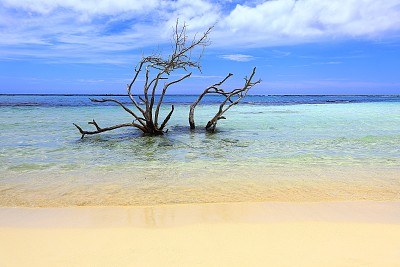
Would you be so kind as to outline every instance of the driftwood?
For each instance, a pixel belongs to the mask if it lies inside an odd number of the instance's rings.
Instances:
[[[241,99],[245,97],[250,89],[255,85],[261,82],[261,80],[259,80],[252,82],[254,76],[256,71],[256,67],[254,67],[252,73],[248,78],[246,77],[244,78],[245,82],[242,88],[237,88],[227,92],[219,87],[233,74],[230,73],[221,81],[206,88],[200,96],[191,104],[189,114],[189,124],[191,129],[195,129],[194,114],[195,109],[197,105],[202,99],[205,95],[210,94],[216,94],[224,96],[225,98],[221,103],[219,107],[218,111],[212,119],[208,122],[206,126],[206,130],[210,132],[214,132],[217,124],[218,120],[223,119],[227,119],[222,115],[233,106],[239,103]]]
[[[212,85],[206,88],[201,95],[197,98],[195,102],[194,102],[190,105],[189,116],[189,121],[190,129],[195,129],[194,114],[195,109],[197,105],[202,99],[205,95],[215,93],[213,94],[218,94],[226,96],[228,94],[224,92],[224,90],[219,88],[227,79],[233,75],[234,74],[229,73],[223,80],[218,83]]]
[[[93,122],[88,122],[88,124],[93,124],[96,128],[96,130],[94,131],[85,131],[78,125],[74,123],[74,124],[78,129],[82,135],[81,138],[81,139],[86,135],[91,135],[101,133],[107,131],[113,130],[124,127],[137,127],[139,126],[134,123],[132,123],[120,124],[109,127],[103,128],[99,127],[99,126],[95,120],[91,121]]]
[[[133,80],[127,86],[127,93],[133,105],[136,110],[134,111],[121,102],[114,99],[91,99],[92,102],[112,102],[117,104],[122,107],[125,111],[132,115],[134,119],[133,123],[128,123],[116,125],[109,127],[101,128],[94,120],[88,123],[94,125],[97,130],[91,131],[86,131],[76,124],[74,124],[80,132],[83,138],[86,135],[91,135],[113,130],[123,127],[134,127],[140,129],[144,134],[161,135],[174,110],[174,106],[171,107],[171,111],[162,121],[159,126],[159,115],[161,106],[165,95],[169,87],[186,79],[193,74],[187,70],[193,67],[201,71],[200,60],[202,55],[202,51],[196,60],[192,59],[192,53],[195,48],[199,47],[203,49],[210,44],[208,37],[213,27],[208,28],[199,38],[195,36],[190,42],[186,33],[187,27],[185,23],[180,29],[178,19],[174,29],[173,35],[172,54],[165,58],[159,53],[155,53],[149,56],[142,58],[135,68]],[[168,82],[164,82],[158,102],[155,101],[156,94],[160,81],[165,80],[169,80],[170,74],[177,70],[182,70],[189,73],[177,79]],[[135,96],[132,92],[134,83],[142,72],[144,76],[143,96]],[[143,102],[139,103],[138,99]],[[155,74],[151,74],[155,71]]]
[[[78,125],[74,123],[75,127],[79,130],[82,139],[87,135],[93,135],[125,127],[132,127],[141,130],[143,133],[153,135],[161,135],[169,130],[164,130],[174,111],[173,104],[170,111],[164,119],[160,119],[160,110],[166,93],[169,87],[182,81],[190,77],[192,73],[188,71],[191,67],[201,71],[200,61],[205,47],[209,45],[209,41],[208,37],[213,27],[209,27],[199,38],[195,36],[192,40],[188,40],[186,33],[187,27],[185,22],[181,28],[177,19],[173,33],[172,52],[168,57],[164,57],[159,53],[154,53],[149,56],[143,57],[135,67],[133,77],[131,81],[127,86],[127,93],[133,107],[128,107],[128,105],[117,100],[109,98],[97,99],[89,99],[93,102],[101,103],[110,102],[120,106],[133,117],[133,121],[128,123],[119,124],[107,127],[100,127],[97,122],[93,120],[87,123],[94,126],[96,130],[88,131],[83,129]],[[218,120],[226,118],[222,115],[247,95],[248,91],[262,80],[252,81],[256,71],[255,67],[249,78],[245,77],[245,83],[242,88],[233,89],[232,91],[226,91],[220,88],[226,80],[232,76],[231,72],[221,81],[206,88],[203,92],[190,107],[189,116],[190,129],[195,129],[194,114],[195,108],[205,95],[210,94],[217,94],[225,97],[221,103],[218,111],[212,119],[206,124],[206,130],[214,133]],[[141,73],[144,81],[142,94],[134,95],[132,91]],[[171,74],[178,69],[187,73],[174,80],[170,80]],[[194,60],[192,54],[196,48],[202,48],[202,50]],[[159,98],[156,102],[156,93],[159,93]],[[163,85],[160,84],[164,81]]]

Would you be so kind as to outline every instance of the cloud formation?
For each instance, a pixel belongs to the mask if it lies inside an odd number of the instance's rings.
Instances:
[[[0,47],[4,54],[4,58],[30,57],[63,58],[71,61],[106,62],[115,61],[116,63],[124,61],[123,53],[140,53],[141,49],[169,43],[171,30],[177,18],[187,22],[192,33],[201,31],[214,24],[216,25],[212,36],[213,46],[233,50],[248,47],[268,47],[315,42],[338,41],[350,39],[384,39],[389,36],[398,36],[400,32],[400,0],[387,0],[383,1],[369,0],[328,0],[222,1],[200,0],[121,0],[117,1],[111,0],[0,0]],[[225,55],[228,60],[249,60],[249,58],[231,55]]]
[[[169,44],[173,26],[178,18],[188,24],[192,33],[204,30],[208,26],[214,24],[217,19],[218,6],[203,0],[180,0],[176,1],[168,0],[123,0],[119,1],[109,0],[89,0],[85,1],[75,0],[23,0],[19,1],[7,0],[0,0],[0,48],[5,54],[0,60],[5,60],[11,58],[26,58],[26,57],[51,59],[63,62],[108,63],[125,63],[132,60],[132,55],[128,58],[121,55],[136,54],[138,58],[144,50],[149,49],[153,50],[160,44]]]
[[[287,0],[278,0],[276,1],[264,1],[254,6],[238,5],[221,21],[221,30],[218,37],[222,39],[228,38],[238,45],[244,45],[258,47],[276,45],[288,45],[309,42],[314,42],[338,39],[359,38],[368,38],[381,37],[392,32],[398,32],[400,28],[400,0],[394,0],[379,1],[373,0],[349,0],[345,1],[335,0],[301,0],[297,1]],[[231,38],[235,34],[238,38]]]
[[[250,55],[238,54],[230,54],[228,55],[224,55],[220,56],[221,58],[233,61],[244,62],[251,61],[255,59],[256,58]]]

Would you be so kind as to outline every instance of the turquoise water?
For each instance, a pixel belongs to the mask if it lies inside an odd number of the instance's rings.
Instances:
[[[219,121],[216,134],[206,133],[202,128],[218,108],[211,98],[196,109],[196,131],[191,132],[188,127],[188,104],[190,97],[170,98],[171,102],[178,101],[166,135],[155,137],[142,136],[138,130],[126,128],[80,139],[79,133],[72,123],[76,123],[89,130],[92,126],[85,123],[94,119],[103,127],[131,121],[131,117],[118,106],[92,106],[85,96],[64,97],[60,96],[0,96],[0,162],[0,206],[53,206],[144,205],[199,202],[250,201],[305,201],[370,199],[387,200],[400,199],[400,122],[400,99],[396,97],[379,98],[375,101],[366,101],[361,98],[345,98],[291,97],[268,100],[268,96],[252,98],[246,103],[234,107],[225,114],[228,119]],[[163,115],[169,113],[169,106],[164,106]]]

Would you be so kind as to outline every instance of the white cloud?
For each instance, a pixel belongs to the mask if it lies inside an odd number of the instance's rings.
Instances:
[[[255,59],[256,58],[250,55],[238,54],[230,54],[228,55],[224,55],[220,56],[221,58],[233,61],[244,62],[251,61]]]
[[[190,36],[214,24],[218,17],[218,7],[207,0],[148,0],[144,1],[140,0],[88,0],[84,1],[76,0],[0,0],[0,49],[6,54],[3,56],[47,58],[52,57],[56,59],[62,57],[69,61],[104,63],[115,62],[114,57],[123,54],[141,53],[143,49],[156,49],[158,44],[168,44],[177,18],[182,22],[187,22]],[[98,59],[93,60],[96,54]],[[116,62],[122,62],[119,58]],[[87,56],[87,60],[82,59]]]
[[[233,45],[260,47],[279,45],[286,45],[309,42],[351,38],[369,38],[380,37],[387,33],[400,30],[400,0],[387,0],[383,1],[369,0],[301,0],[297,1],[291,0],[278,0],[276,1],[264,1],[256,6],[238,5],[222,20],[218,33],[218,43],[221,44],[225,40],[230,40]]]
[[[302,43],[361,38],[384,40],[387,35],[399,37],[400,27],[400,0],[387,0],[383,1],[369,0],[277,0],[273,1],[261,0],[242,1],[180,0],[85,0],[0,0],[0,48],[3,54],[2,59],[21,56],[65,58],[71,61],[76,60],[80,63],[86,57],[86,62],[112,62],[117,57],[119,63],[123,55],[140,53],[142,49],[156,48],[158,44],[169,44],[171,31],[177,17],[187,23],[191,34],[202,31],[208,27],[217,23],[211,38],[214,47],[233,49],[247,47],[271,47],[279,45],[290,45]],[[230,60],[245,61],[255,59],[250,56],[234,54],[223,57]],[[285,56],[291,53],[275,50],[274,56]]]
[[[117,15],[124,12],[138,12],[143,13],[149,10],[156,8],[160,5],[161,0],[148,0],[144,1],[140,0],[120,0],[116,1],[104,0],[87,0],[83,1],[79,0],[17,0],[19,1],[11,0],[2,0],[2,4],[6,7],[10,7],[47,15],[58,10],[61,12],[68,10],[82,14],[95,15]]]

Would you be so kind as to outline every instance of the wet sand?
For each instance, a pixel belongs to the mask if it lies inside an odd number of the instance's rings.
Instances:
[[[400,266],[400,202],[367,202],[261,203],[239,203],[136,207],[50,208],[0,208],[0,266]]]

